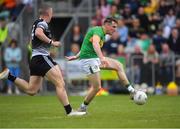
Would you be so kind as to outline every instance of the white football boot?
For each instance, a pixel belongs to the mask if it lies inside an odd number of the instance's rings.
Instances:
[[[8,71],[10,70],[6,68],[6,69],[1,72],[0,75],[0,79],[7,79],[10,71]]]
[[[86,112],[81,112],[73,110],[68,114],[66,115],[69,116],[82,116],[86,114]]]
[[[87,106],[83,104],[82,103],[78,110],[80,112],[87,112]]]

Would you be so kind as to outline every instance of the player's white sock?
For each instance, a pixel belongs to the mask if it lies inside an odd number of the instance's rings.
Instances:
[[[135,89],[131,86],[133,85],[129,85],[128,88],[127,88],[130,93],[134,93],[135,91]]]
[[[87,104],[86,106],[83,102],[80,106],[81,107],[77,110],[81,112],[86,112],[87,110]]]
[[[81,108],[86,109],[88,105],[85,105],[83,102],[81,105]]]

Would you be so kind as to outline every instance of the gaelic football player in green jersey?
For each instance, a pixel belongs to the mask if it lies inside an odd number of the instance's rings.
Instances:
[[[123,65],[118,61],[117,60],[106,57],[103,56],[101,49],[104,43],[106,34],[112,35],[116,30],[118,23],[116,19],[111,17],[105,19],[103,25],[101,26],[93,27],[89,29],[85,37],[80,51],[76,56],[72,56],[66,57],[69,61],[71,60],[80,59],[80,63],[84,72],[88,77],[89,81],[92,86],[84,100],[79,109],[81,111],[86,111],[89,104],[95,96],[101,87],[100,70],[101,69],[107,69],[116,70],[118,74],[119,79],[123,85],[127,87],[128,91],[133,94],[135,92],[134,88],[130,85],[130,83],[127,78],[123,68]]]

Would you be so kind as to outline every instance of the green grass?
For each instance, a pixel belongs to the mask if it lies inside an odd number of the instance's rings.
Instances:
[[[57,98],[54,96],[36,96],[32,97],[28,96],[0,96],[0,128],[54,128],[116,128],[170,128],[176,128],[180,127],[180,96],[175,97],[163,96],[150,96],[147,103],[145,105],[141,106],[134,104],[130,99],[129,101],[129,96],[122,95],[112,96],[106,96],[96,97],[89,107],[89,114],[85,116],[81,117],[68,117],[65,115],[63,107],[59,104]],[[70,97],[70,100],[74,108],[78,108],[79,104],[83,101],[83,97]]]

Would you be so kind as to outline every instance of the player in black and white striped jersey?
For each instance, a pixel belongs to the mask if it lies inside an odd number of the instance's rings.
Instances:
[[[48,27],[48,24],[51,20],[53,12],[51,7],[47,5],[43,5],[39,10],[40,16],[34,23],[32,29],[31,38],[32,36],[32,58],[30,62],[30,77],[29,82],[26,81],[18,77],[13,76],[9,71],[9,69],[5,69],[4,71],[0,73],[0,79],[7,79],[13,82],[22,90],[26,93],[30,95],[35,95],[38,91],[42,85],[43,77],[45,76],[55,85],[58,98],[63,105],[65,109],[68,116],[80,116],[85,114],[85,112],[81,113],[83,112],[74,111],[69,103],[68,97],[65,88],[64,89],[65,84],[59,67],[56,62],[54,62],[52,58],[50,56],[49,50],[50,46],[58,47],[62,44],[58,41],[53,41],[51,35],[51,33]]]

